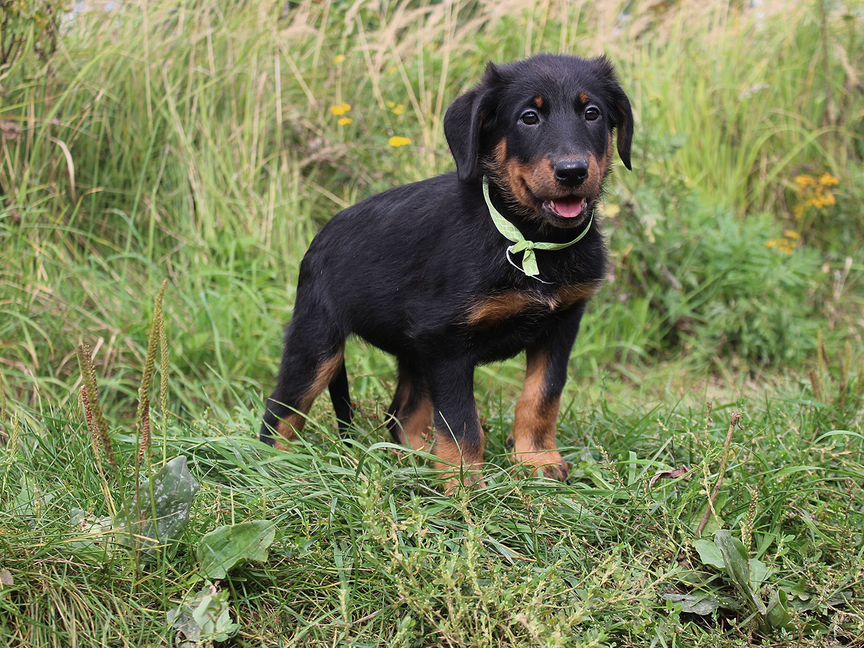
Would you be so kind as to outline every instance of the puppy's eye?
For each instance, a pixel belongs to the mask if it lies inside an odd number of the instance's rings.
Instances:
[[[521,114],[520,118],[519,118],[522,123],[528,125],[534,125],[539,124],[540,118],[537,112],[533,110],[527,110]]]
[[[586,121],[592,121],[597,120],[600,116],[600,110],[596,106],[590,105],[585,109],[584,113],[584,117]]]

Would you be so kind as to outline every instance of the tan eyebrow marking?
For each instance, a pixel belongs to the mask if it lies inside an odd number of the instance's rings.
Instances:
[[[579,96],[579,99],[582,104],[587,104],[590,100],[590,96],[586,93],[582,92]]]
[[[535,106],[539,109],[543,107],[544,105],[544,99],[542,96],[538,95],[534,97],[533,102]]]

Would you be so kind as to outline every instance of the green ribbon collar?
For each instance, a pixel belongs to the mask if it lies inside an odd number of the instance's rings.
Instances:
[[[585,229],[573,240],[563,243],[537,242],[526,239],[518,228],[500,214],[493,205],[490,198],[488,177],[484,176],[482,183],[484,198],[494,225],[501,235],[513,243],[504,251],[508,261],[527,276],[539,279],[539,270],[535,250],[555,251],[567,248],[582,240],[588,234],[593,222],[593,212]],[[512,261],[509,255],[523,252],[521,267]]]

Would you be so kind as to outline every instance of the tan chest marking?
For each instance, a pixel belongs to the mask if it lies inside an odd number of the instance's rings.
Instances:
[[[485,297],[472,305],[468,312],[467,323],[473,326],[491,326],[520,315],[529,311],[542,311],[553,312],[567,308],[576,303],[589,300],[599,290],[600,282],[585,283],[562,287],[549,294],[534,292],[512,290]]]

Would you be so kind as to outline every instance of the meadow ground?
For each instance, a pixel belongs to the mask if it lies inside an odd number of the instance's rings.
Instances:
[[[60,16],[55,2],[0,2],[0,541],[0,643],[11,646],[144,645],[258,645],[864,646],[864,165],[864,8],[860,2],[442,2],[243,2],[140,0]],[[274,380],[300,259],[312,236],[335,212],[376,191],[452,169],[440,121],[449,102],[478,79],[487,60],[506,61],[543,51],[611,56],[633,103],[637,121],[632,173],[616,167],[602,211],[613,264],[609,282],[590,307],[572,358],[558,436],[574,471],[568,484],[530,477],[511,465],[504,446],[523,374],[521,358],[477,371],[478,404],[489,436],[487,486],[446,497],[426,459],[389,444],[382,416],[394,386],[393,360],[357,341],[348,344],[348,369],[360,414],[348,444],[338,439],[329,403],[316,403],[301,443],[283,454],[255,439],[263,398]],[[176,505],[167,524],[152,523],[166,501]],[[154,305],[166,279],[163,309]]]

